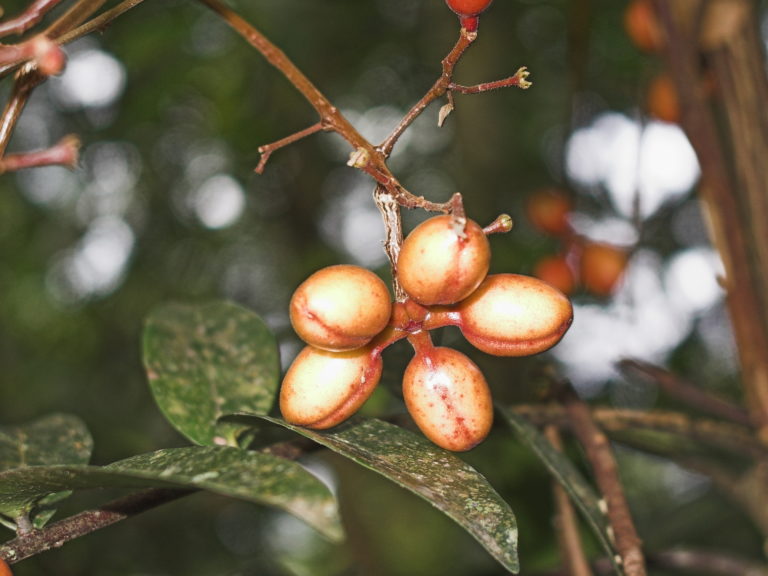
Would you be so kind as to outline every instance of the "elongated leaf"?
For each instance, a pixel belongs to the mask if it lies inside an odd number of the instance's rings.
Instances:
[[[507,407],[497,406],[506,421],[518,436],[537,456],[552,475],[563,487],[582,514],[613,564],[614,569],[617,574],[621,575],[624,571],[613,561],[617,554],[609,535],[607,518],[601,509],[598,498],[591,486],[583,477],[568,458],[556,450],[546,438],[530,422]]]
[[[234,429],[231,424],[217,424],[217,419],[224,414],[242,410],[266,414],[273,405],[279,378],[279,361],[275,339],[269,329],[257,315],[232,303],[218,302],[201,306],[167,305],[153,312],[146,322],[143,341],[144,361],[155,400],[169,421],[191,441],[203,445],[233,444]]]
[[[195,488],[283,509],[308,523],[330,539],[337,540],[343,535],[334,497],[325,485],[299,465],[291,461],[260,453],[225,447],[188,447],[177,449],[167,449],[126,459],[104,467],[88,466],[38,466],[18,468],[0,473],[0,513],[12,517],[26,510],[45,495],[66,490],[112,487],[178,487]]]
[[[292,426],[279,419],[263,417],[264,419],[294,431],[370,469],[423,498],[467,530],[482,546],[508,570],[514,573],[518,572],[517,542],[518,532],[515,518],[511,509],[480,473],[452,453],[439,448],[421,436],[394,425],[374,419],[351,422],[325,432],[319,432]]]
[[[25,466],[71,464],[85,464],[90,460],[93,444],[92,439],[84,423],[77,416],[65,414],[52,414],[23,425],[16,426],[0,427],[0,471],[5,469]]]

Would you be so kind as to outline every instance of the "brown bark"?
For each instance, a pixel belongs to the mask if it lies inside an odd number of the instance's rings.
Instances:
[[[666,61],[677,87],[681,103],[683,126],[698,156],[702,168],[701,197],[711,220],[713,240],[724,262],[726,273],[724,285],[739,352],[746,403],[763,441],[768,442],[768,314],[766,306],[768,294],[768,224],[757,221],[765,216],[768,205],[768,189],[763,168],[768,133],[761,103],[765,103],[766,85],[764,58],[755,27],[758,21],[754,4],[748,0],[684,0],[673,2],[654,0],[666,35]],[[701,66],[703,60],[711,63],[715,94]]]

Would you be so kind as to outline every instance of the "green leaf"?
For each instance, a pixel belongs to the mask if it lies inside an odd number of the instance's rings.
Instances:
[[[64,414],[52,414],[23,425],[0,427],[0,470],[25,466],[68,464],[85,464],[90,460],[93,444],[92,439],[84,423],[76,416]]]
[[[591,486],[583,477],[568,458],[554,448],[550,442],[530,422],[507,407],[496,406],[506,421],[521,440],[530,447],[551,474],[563,487],[582,514],[613,564],[614,571],[621,576],[623,572],[614,560],[617,554],[608,531],[609,526],[605,515],[602,510],[597,496]]]
[[[137,456],[102,467],[90,466],[40,466],[17,468],[0,473],[0,513],[12,518],[25,511],[37,501],[48,494],[69,490],[114,487],[136,488],[155,487],[177,487],[198,489],[276,507],[292,514],[306,522],[330,539],[338,540],[343,536],[335,500],[328,488],[314,476],[294,462],[266,454],[225,447],[187,447],[176,449],[168,449]]]
[[[517,553],[517,524],[512,510],[481,474],[455,455],[436,446],[421,436],[394,425],[374,419],[352,421],[328,431],[320,432],[292,426],[281,420],[267,417],[261,418],[294,431],[374,471],[426,500],[469,532],[481,545],[509,571],[517,573],[519,569]]]
[[[218,418],[224,414],[243,410],[265,415],[273,405],[279,379],[279,359],[275,338],[257,314],[231,303],[219,302],[199,306],[172,304],[156,309],[146,321],[143,341],[144,361],[152,391],[158,405],[172,425],[193,442],[203,445],[235,444],[236,428],[231,424],[217,424]]]

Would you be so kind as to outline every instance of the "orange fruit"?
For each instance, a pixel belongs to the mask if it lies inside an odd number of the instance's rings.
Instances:
[[[667,74],[658,74],[649,84],[647,96],[647,104],[649,113],[653,116],[663,121],[671,123],[679,123],[681,114],[679,100],[677,90],[671,77]]]
[[[653,53],[658,52],[662,49],[664,41],[663,34],[655,9],[650,0],[631,0],[627,6],[624,13],[624,27],[630,39],[635,46],[644,51]]]
[[[597,242],[588,242],[583,246],[580,263],[580,270],[581,282],[585,289],[598,296],[606,297],[612,294],[615,290],[623,276],[627,265],[628,255],[626,250],[609,244]]]

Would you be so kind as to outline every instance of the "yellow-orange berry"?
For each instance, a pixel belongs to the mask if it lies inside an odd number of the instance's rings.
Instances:
[[[569,215],[572,209],[572,203],[569,197],[563,192],[557,189],[543,189],[532,194],[528,200],[526,207],[526,213],[529,220],[536,228],[550,235],[559,236],[567,235],[571,230]]]
[[[382,357],[367,347],[345,352],[331,352],[307,346],[298,355],[284,377],[280,393],[280,409],[284,419],[291,424],[317,429],[325,429],[339,424],[354,414],[370,396],[378,383],[382,372]]]
[[[475,221],[467,220],[464,229],[458,228],[453,217],[449,215],[441,215],[429,219],[417,226],[406,238],[402,246],[397,264],[397,273],[400,284],[410,298],[425,306],[456,303],[472,293],[487,275],[490,263],[490,245],[481,227]]]
[[[441,347],[431,347],[417,353],[406,368],[403,379],[403,393],[408,411],[424,435],[440,447],[454,451],[465,451],[471,449],[487,437],[493,421],[493,408],[490,390],[480,369],[465,355],[453,349]]]
[[[2,559],[0,559],[0,576],[13,576],[13,574],[9,565]]]
[[[290,303],[290,319],[296,333],[307,343],[326,350],[338,351],[355,349],[365,345],[386,327],[391,313],[391,300],[386,284],[370,270],[350,265],[338,265],[324,268],[314,273],[295,290]]]
[[[609,244],[594,242],[588,242],[582,248],[580,263],[580,269],[581,281],[585,289],[598,296],[609,296],[615,290],[624,274],[628,259],[628,254],[626,250]]]
[[[562,293],[545,282],[529,276],[513,274],[490,275],[472,295],[456,307],[459,317],[457,322],[462,332],[469,342],[482,351],[499,356],[527,356],[547,350],[559,341],[570,326],[573,318],[573,309],[570,300]]]

